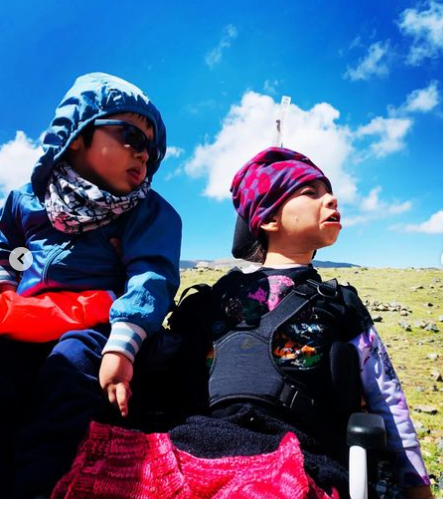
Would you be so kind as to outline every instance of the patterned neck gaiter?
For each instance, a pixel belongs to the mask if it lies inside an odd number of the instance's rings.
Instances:
[[[147,196],[150,188],[150,183],[147,179],[135,190],[126,195],[116,196],[106,191],[102,190],[92,183],[80,177],[68,163],[64,162],[56,165],[51,174],[45,196],[45,206],[50,221],[55,229],[68,234],[80,234],[106,225],[134,207]]]

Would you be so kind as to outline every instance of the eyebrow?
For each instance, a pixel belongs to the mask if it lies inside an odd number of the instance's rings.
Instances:
[[[153,124],[152,123],[147,117],[140,114],[135,114],[136,118],[142,121],[146,124],[148,128],[153,128]]]
[[[305,188],[309,188],[309,187],[313,188],[317,188],[320,181],[319,181],[316,179],[315,179],[303,185],[300,189],[301,190],[303,190]]]
[[[310,187],[316,189],[321,185],[325,186],[326,189],[328,193],[332,193],[326,183],[319,179],[315,179],[311,181],[310,181],[304,185],[298,190],[302,191],[305,187],[306,188]]]

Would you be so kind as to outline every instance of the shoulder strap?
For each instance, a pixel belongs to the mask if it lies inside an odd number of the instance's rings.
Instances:
[[[290,292],[273,311],[264,316],[260,325],[260,332],[267,338],[271,338],[275,330],[279,328],[282,324],[298,313],[306,305],[320,297],[331,299],[336,299],[340,298],[340,293],[338,281],[334,279],[320,283],[317,281],[309,279],[303,284]],[[282,374],[282,379],[280,393],[276,398],[281,405],[304,418],[311,424],[316,421],[316,417],[319,413],[319,405],[316,401],[304,387],[300,382],[296,383]]]
[[[186,296],[192,289],[196,289],[198,294],[199,293],[207,293],[211,290],[211,286],[205,283],[200,283],[202,284],[196,284],[188,287],[184,290],[180,296],[178,303],[173,302],[170,311],[173,312],[181,305]]]
[[[196,284],[189,287],[184,290],[181,295],[179,301],[176,307],[180,306],[180,305],[190,290],[194,289],[197,290],[197,293],[201,292],[202,293],[209,293],[211,289],[211,286],[205,283],[199,283],[201,284]]]
[[[209,385],[210,390],[211,406],[233,399],[249,399],[278,405],[306,419],[319,413],[319,405],[305,386],[289,377],[272,361],[272,341],[275,330],[292,317],[296,316],[303,307],[316,298],[336,299],[340,294],[337,280],[322,282],[308,280],[294,287],[274,309],[262,316],[259,324],[252,325],[242,322],[214,342],[216,354]],[[233,375],[228,384],[227,375]],[[249,349],[252,345],[256,349]]]
[[[335,299],[339,297],[339,288],[338,281],[334,279],[320,283],[311,279],[296,288],[294,288],[284,298],[276,308],[264,315],[260,323],[260,327],[261,333],[268,338],[273,332],[277,328],[291,317],[298,313],[305,305],[319,297],[331,299]]]

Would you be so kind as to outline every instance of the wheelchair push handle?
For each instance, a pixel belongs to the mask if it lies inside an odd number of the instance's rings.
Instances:
[[[386,431],[384,422],[382,417],[374,414],[358,413],[351,414],[348,424],[347,437],[347,442],[350,447],[349,458],[349,489],[351,499],[368,499],[368,473],[367,450],[384,450],[386,447]]]
[[[347,434],[347,444],[350,446],[358,446],[368,450],[384,450],[386,447],[386,431],[384,422],[382,417],[376,414],[360,413],[355,413],[351,415],[348,423]]]

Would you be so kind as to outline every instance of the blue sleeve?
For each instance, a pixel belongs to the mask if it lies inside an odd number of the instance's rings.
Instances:
[[[19,216],[19,210],[18,203],[21,195],[16,192],[12,191],[7,198],[3,207],[0,211],[0,284],[9,284],[17,286],[17,272],[11,266],[9,262],[9,256],[12,250],[20,246],[25,246],[24,236],[21,227],[21,222]]]
[[[177,212],[162,198],[155,192],[151,190],[148,197],[142,201],[136,211],[131,214],[127,222],[121,239],[122,253],[122,260],[126,269],[127,280],[124,294],[113,303],[110,313],[110,321],[113,326],[120,326],[122,322],[141,328],[148,336],[153,334],[159,330],[166,315],[170,310],[180,282],[179,266],[181,242],[181,220]]]

